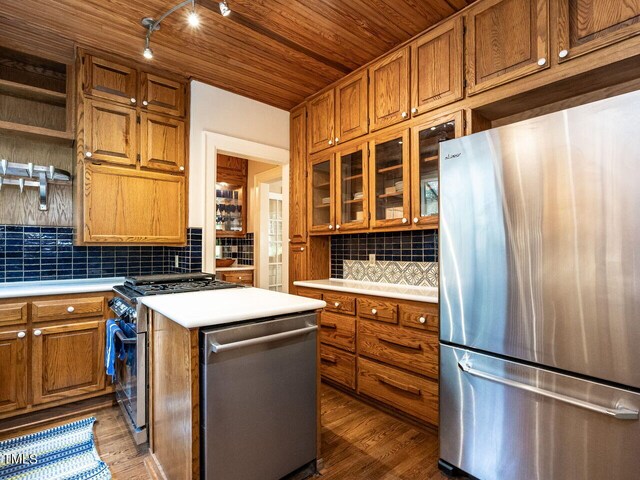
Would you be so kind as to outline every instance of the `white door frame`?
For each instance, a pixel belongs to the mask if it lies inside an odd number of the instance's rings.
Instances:
[[[274,169],[256,174],[254,181],[254,188],[256,192],[257,204],[259,205],[258,214],[254,218],[258,227],[255,233],[254,256],[254,278],[257,287],[264,288],[269,288],[268,271],[268,201],[271,196],[276,195],[282,199],[283,219],[282,223],[283,235],[282,280],[283,284],[283,292],[288,293],[288,242],[283,240],[288,237],[288,215],[284,215],[288,210],[288,198],[281,194],[272,193],[269,189],[269,184],[281,178],[281,174],[272,170]],[[267,242],[264,242],[263,235],[267,238]],[[266,206],[266,212],[261,209]],[[267,263],[261,261],[266,258]]]
[[[215,193],[217,154],[220,153],[276,165],[282,165],[283,193],[283,230],[288,233],[289,211],[288,201],[289,197],[289,150],[204,130],[203,135],[205,158],[205,190],[204,195],[205,199],[203,237],[203,271],[215,274]],[[282,269],[288,270],[288,258],[284,257],[285,264]],[[288,253],[288,248],[283,251]]]

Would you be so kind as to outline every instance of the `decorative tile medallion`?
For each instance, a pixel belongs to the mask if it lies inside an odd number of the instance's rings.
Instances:
[[[350,260],[344,260],[343,265],[343,279],[374,282],[438,287],[438,262],[414,262],[378,261],[372,264],[368,261]]]

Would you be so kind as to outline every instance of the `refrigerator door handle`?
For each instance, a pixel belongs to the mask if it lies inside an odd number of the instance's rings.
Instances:
[[[638,420],[639,416],[638,410],[633,410],[622,407],[609,408],[568,396],[543,389],[537,387],[498,376],[473,368],[468,358],[464,358],[458,362],[458,366],[466,373],[481,378],[515,388],[527,391],[559,401],[592,411],[610,416],[617,419],[624,420]]]

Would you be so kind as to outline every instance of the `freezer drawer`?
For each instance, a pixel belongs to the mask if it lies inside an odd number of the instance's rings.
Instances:
[[[640,443],[640,424],[637,413],[640,406],[640,394],[569,376],[441,344],[440,455],[443,460],[482,480],[523,479],[558,480],[573,479],[590,480],[635,478],[640,470],[640,457],[637,447]]]

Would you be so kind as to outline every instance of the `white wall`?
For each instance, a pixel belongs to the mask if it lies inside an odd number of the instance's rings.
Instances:
[[[189,179],[189,226],[202,228],[205,224],[205,140],[203,132],[211,132],[288,150],[289,146],[289,112],[255,101],[197,81],[191,81],[191,97]]]

